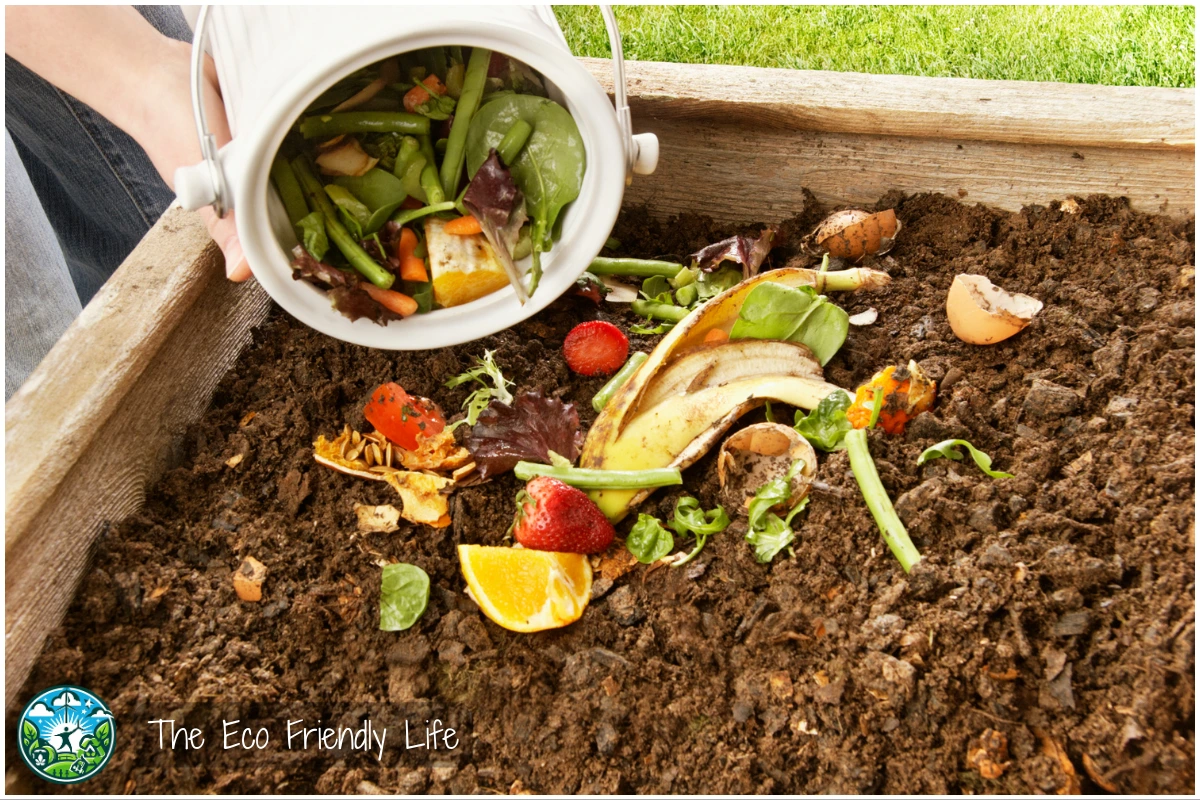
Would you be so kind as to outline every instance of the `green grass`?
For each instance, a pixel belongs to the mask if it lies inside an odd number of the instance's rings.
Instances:
[[[1195,7],[1164,6],[616,6],[626,59],[932,76],[1187,88],[1195,87]],[[554,6],[571,48],[578,56],[607,57],[610,51],[599,11],[593,6]]]

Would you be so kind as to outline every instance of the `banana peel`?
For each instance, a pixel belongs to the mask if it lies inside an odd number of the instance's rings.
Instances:
[[[665,365],[647,386],[639,403],[640,408],[651,408],[669,397],[752,377],[767,376],[790,376],[823,379],[823,369],[807,345],[788,341],[743,339],[728,341],[678,356]]]
[[[598,457],[583,465],[592,468],[618,470],[634,470],[664,467],[687,468],[706,453],[742,415],[770,400],[812,410],[831,392],[844,391],[819,379],[789,376],[759,376],[668,398],[631,420],[616,440],[609,443]],[[652,492],[648,490],[593,490],[588,494],[610,520],[617,521]]]
[[[581,456],[580,466],[599,468],[605,448],[616,439],[637,410],[643,392],[662,367],[674,356],[703,347],[704,337],[715,328],[730,332],[748,294],[760,283],[774,282],[791,287],[812,286],[823,292],[829,274],[802,268],[781,268],[764,273],[744,281],[705,302],[667,333],[651,353],[649,358],[612,397],[590,429]],[[837,272],[837,275],[855,278],[853,283],[864,289],[883,287],[890,282],[890,276],[883,272],[862,268]]]
[[[652,406],[644,401],[647,393],[672,358],[703,348],[705,335],[714,330],[730,331],[748,294],[762,282],[774,282],[791,287],[812,286],[824,292],[830,274],[802,268],[779,268],[744,281],[704,303],[665,335],[646,361],[610,399],[588,432],[580,457],[580,467],[598,469],[642,469],[673,466],[683,468],[695,462],[743,414],[770,399],[812,410],[831,391],[843,391],[817,378],[793,376],[757,376],[707,388],[694,393],[666,397],[658,387],[650,397],[658,401]],[[618,520],[651,492],[644,490],[597,490],[589,494],[610,519]],[[882,287],[891,281],[887,273],[862,268],[838,272],[843,284],[868,289]]]

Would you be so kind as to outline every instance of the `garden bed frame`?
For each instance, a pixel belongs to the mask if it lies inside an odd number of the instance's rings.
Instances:
[[[646,204],[654,216],[694,211],[732,222],[780,221],[803,208],[806,187],[824,204],[870,204],[888,191],[934,192],[1007,209],[1096,193],[1128,197],[1136,210],[1183,216],[1194,214],[1194,90],[1129,88],[630,62],[626,64],[635,129],[657,133],[661,143],[660,165],[654,176],[639,177],[626,193],[626,205]],[[196,215],[172,207],[77,319],[6,407],[6,707],[11,711],[48,634],[60,623],[89,564],[94,542],[112,525],[140,508],[148,487],[171,462],[182,431],[204,413],[215,388],[270,309],[270,300],[254,282],[238,285],[225,281],[220,256]],[[611,87],[611,64],[605,60],[583,60],[604,86]]]

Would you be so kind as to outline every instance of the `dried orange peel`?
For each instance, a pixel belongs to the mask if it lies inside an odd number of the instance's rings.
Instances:
[[[880,395],[881,406],[876,423],[891,435],[902,433],[910,419],[932,408],[936,395],[936,384],[925,376],[915,361],[910,360],[907,366],[890,366],[875,374],[871,380],[857,389],[855,400],[846,413],[848,421],[856,428],[868,428],[875,411],[876,393]]]
[[[407,469],[440,471],[455,470],[461,467],[472,459],[468,450],[456,444],[453,432],[448,429],[444,429],[437,434],[420,439],[417,449],[413,450],[398,449],[401,464]]]
[[[318,463],[346,474],[365,479],[388,482],[400,495],[404,505],[399,515],[407,521],[439,528],[447,527],[451,522],[448,512],[448,495],[457,484],[456,478],[468,476],[474,467],[469,452],[456,444],[452,433],[446,430],[421,440],[416,450],[406,450],[389,441],[378,431],[362,434],[346,425],[341,434],[331,441],[320,435],[314,445],[314,458]],[[440,476],[436,471],[453,471],[453,477]]]

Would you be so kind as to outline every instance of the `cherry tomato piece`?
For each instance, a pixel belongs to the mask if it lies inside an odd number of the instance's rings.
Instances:
[[[410,395],[396,383],[389,382],[378,387],[364,408],[364,416],[374,427],[395,444],[407,450],[417,449],[420,439],[440,433],[445,427],[444,417],[435,404],[424,398]]]

